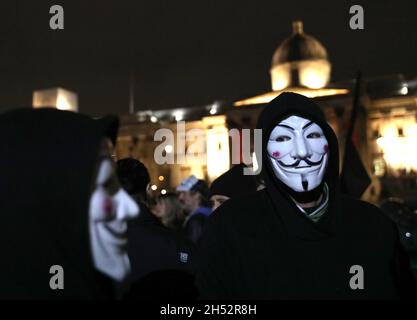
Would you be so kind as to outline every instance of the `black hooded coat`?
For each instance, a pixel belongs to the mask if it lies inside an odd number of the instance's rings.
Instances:
[[[202,238],[198,255],[196,277],[201,299],[340,299],[395,298],[412,294],[412,277],[403,251],[399,244],[397,233],[392,223],[373,205],[345,196],[339,192],[339,155],[337,138],[325,119],[320,109],[312,100],[298,94],[284,93],[269,103],[260,115],[257,128],[262,130],[262,174],[267,188],[252,195],[227,201],[211,216]],[[324,180],[329,188],[329,202],[327,211],[318,222],[314,222],[301,212],[289,196],[287,187],[276,178],[271,166],[266,147],[272,129],[282,120],[292,115],[297,115],[313,121],[321,127],[329,143],[329,161]],[[364,289],[356,288],[360,271],[354,266],[359,266],[363,271]]]
[[[75,113],[50,109],[23,109],[9,112],[0,116],[0,218],[2,229],[0,233],[0,299],[81,299],[112,298],[111,280],[94,270],[89,237],[88,208],[98,163],[99,148],[103,137],[108,137],[115,142],[118,126],[118,118],[108,117],[97,120]],[[58,272],[50,267],[56,265],[62,267],[64,288],[52,290],[49,282],[58,283],[52,278]]]

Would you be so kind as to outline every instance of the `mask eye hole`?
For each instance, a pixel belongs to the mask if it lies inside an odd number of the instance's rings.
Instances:
[[[277,142],[285,142],[290,140],[291,138],[289,136],[283,135],[278,136],[275,140]]]
[[[317,139],[322,137],[322,134],[318,132],[313,132],[307,135],[308,140],[309,139]]]

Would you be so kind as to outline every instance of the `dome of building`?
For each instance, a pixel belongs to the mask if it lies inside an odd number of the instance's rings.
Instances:
[[[327,59],[327,52],[323,45],[319,41],[313,37],[304,33],[303,30],[303,23],[300,21],[295,21],[293,24],[293,34],[280,45],[275,52],[273,56],[272,63],[272,67],[285,63],[306,60]]]
[[[288,38],[278,47],[273,56],[271,70],[272,86],[274,90],[281,90],[287,87],[305,87],[315,89],[323,88],[328,83],[330,78],[331,66],[328,60],[327,52],[324,46],[318,40],[311,36],[304,33],[302,21],[295,21],[293,24],[293,34]]]

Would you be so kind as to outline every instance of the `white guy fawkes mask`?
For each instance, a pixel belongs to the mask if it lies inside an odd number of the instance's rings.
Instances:
[[[321,128],[315,123],[307,119],[297,116],[290,116],[279,123],[271,132],[267,146],[267,151],[276,177],[286,185],[296,192],[305,192],[310,191],[318,186],[322,181],[327,167],[328,159],[328,142]]]
[[[130,271],[130,264],[127,253],[127,220],[136,217],[139,213],[140,209],[134,200],[121,188],[110,159],[105,158],[100,164],[94,190],[90,199],[89,215],[90,223],[90,236],[93,260],[96,269],[102,272],[117,281],[121,281],[127,276]]]

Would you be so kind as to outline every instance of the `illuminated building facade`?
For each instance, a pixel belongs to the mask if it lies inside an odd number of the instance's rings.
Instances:
[[[117,153],[119,158],[132,157],[139,159],[149,168],[156,191],[169,190],[179,184],[181,180],[191,174],[210,182],[231,166],[231,159],[241,156],[241,149],[233,147],[232,139],[228,133],[230,129],[254,129],[259,113],[267,103],[282,92],[289,91],[300,93],[312,98],[322,107],[328,121],[338,136],[342,154],[353,100],[354,81],[331,83],[331,65],[326,49],[318,40],[304,32],[302,23],[296,20],[293,24],[293,34],[279,46],[273,55],[270,71],[272,91],[236,101],[218,101],[210,105],[185,108],[141,111],[134,115],[123,115]],[[367,201],[375,202],[389,196],[405,196],[417,192],[416,180],[417,176],[417,84],[415,80],[406,80],[400,75],[385,77],[365,78],[361,87],[360,108],[353,137],[364,164],[372,178],[372,184],[363,196]],[[176,159],[180,153],[192,151],[197,156],[179,163],[160,165],[156,163],[154,157],[155,151],[164,141],[155,141],[155,132],[164,128],[174,131],[174,142],[172,146],[164,145],[166,153],[173,152]],[[185,134],[178,131],[178,122],[185,121],[186,142],[183,149],[179,142],[178,137]],[[186,136],[196,128],[201,137]],[[195,148],[195,140],[204,141]]]

